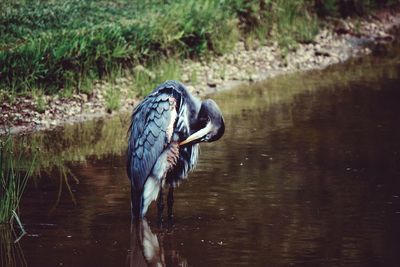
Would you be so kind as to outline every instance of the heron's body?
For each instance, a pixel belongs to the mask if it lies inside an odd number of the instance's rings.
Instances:
[[[146,213],[149,205],[160,195],[162,204],[162,188],[166,182],[172,190],[182,179],[186,178],[188,174],[196,165],[198,157],[200,138],[193,141],[185,141],[195,133],[199,132],[203,133],[205,124],[199,118],[200,113],[206,113],[203,102],[191,95],[181,83],[174,81],[169,81],[160,85],[141,102],[133,112],[129,139],[127,169],[131,183],[132,215],[136,218],[142,218]],[[222,131],[218,128],[218,134],[223,135],[223,120],[221,115]]]

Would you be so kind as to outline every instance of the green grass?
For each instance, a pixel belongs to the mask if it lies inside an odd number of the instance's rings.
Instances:
[[[179,65],[175,59],[168,59],[151,65],[147,68],[141,65],[137,66],[134,71],[133,76],[134,76],[133,91],[137,92],[137,96],[142,97],[146,95],[158,85],[163,82],[167,80],[176,79],[178,80],[181,76],[181,69]]]
[[[20,213],[18,212],[19,204],[27,182],[32,170],[33,162],[26,165],[22,159],[22,153],[18,155],[14,155],[14,146],[11,138],[9,136],[4,140],[0,140],[0,224],[13,224],[14,218],[22,228],[18,215]]]
[[[143,4],[139,1],[119,1],[113,4],[107,1],[81,0],[69,0],[65,1],[26,1],[26,4],[11,4],[4,9],[0,17],[0,34],[2,38],[0,44],[0,87],[19,93],[37,88],[44,88],[47,93],[55,93],[61,89],[72,88],[76,90],[87,80],[102,79],[108,76],[116,69],[149,64],[162,57],[174,56],[179,57],[198,56],[209,52],[222,53],[231,48],[237,39],[236,24],[232,13],[223,11],[224,5],[214,0],[209,0],[201,2],[177,0],[168,2],[160,1],[148,1],[148,4]]]
[[[192,69],[190,73],[189,78],[190,82],[193,84],[197,83],[199,80],[198,75],[198,71],[196,69]]]
[[[18,240],[18,235],[14,229],[8,225],[0,225],[0,266],[15,267],[23,267],[28,266],[21,246]]]
[[[202,1],[186,0],[120,0],[114,1],[98,0],[17,0],[15,1],[1,1],[0,9],[0,89],[14,94],[29,94],[36,90],[42,90],[47,94],[60,94],[67,97],[76,92],[90,93],[94,80],[108,79],[118,70],[131,70],[138,66],[148,69],[154,68],[154,62],[159,62],[166,58],[179,59],[213,54],[222,54],[232,49],[238,39],[244,37],[248,44],[256,44],[255,39],[260,41],[275,40],[285,49],[290,49],[300,42],[311,42],[318,29],[321,16],[342,14],[345,9],[347,13],[369,10],[373,8],[392,5],[399,1],[389,0],[384,1],[372,0],[365,1],[355,0],[348,1],[340,0],[207,0]],[[148,78],[139,75],[137,83],[142,85]],[[139,95],[144,93],[149,85],[139,87]]]
[[[121,104],[120,101],[121,101],[120,96],[120,90],[116,89],[115,89],[114,85],[111,85],[106,91],[105,99],[106,101],[106,108],[109,113],[111,113],[111,112],[119,109]]]
[[[47,104],[44,96],[42,91],[38,90],[32,93],[33,96],[35,101],[35,105],[36,111],[40,113],[44,113],[47,107]]]
[[[274,13],[275,13],[276,27],[274,33],[280,46],[286,49],[294,48],[298,42],[303,43],[311,42],[318,31],[319,27],[316,16],[310,12],[310,7],[307,5],[305,0],[294,0],[292,1],[278,0],[278,5]]]

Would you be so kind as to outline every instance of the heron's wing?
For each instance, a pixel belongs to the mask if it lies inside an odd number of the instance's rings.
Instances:
[[[128,150],[128,172],[131,183],[135,190],[141,190],[158,158],[171,141],[177,116],[176,105],[176,98],[170,93],[164,90],[160,90],[154,92],[145,99],[135,110],[132,117]]]

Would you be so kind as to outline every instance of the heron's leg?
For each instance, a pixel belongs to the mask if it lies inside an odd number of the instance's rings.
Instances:
[[[136,206],[135,206],[136,204],[134,196],[133,188],[131,186],[131,217],[132,223],[135,221],[136,217]]]
[[[140,219],[141,205],[141,194],[137,192],[133,189],[133,186],[131,186],[131,215],[132,223],[135,222],[136,222]]]
[[[164,207],[163,198],[163,189],[161,185],[160,188],[157,202],[158,214],[158,219],[160,223],[162,220],[162,216]]]
[[[172,219],[173,215],[173,207],[174,199],[173,195],[174,187],[171,185],[170,184],[168,195],[167,201],[168,207],[168,219]]]

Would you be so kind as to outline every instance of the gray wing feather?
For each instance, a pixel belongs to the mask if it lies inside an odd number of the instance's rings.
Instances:
[[[142,190],[145,182],[158,158],[168,143],[168,137],[166,131],[171,119],[171,115],[169,99],[172,95],[165,93],[159,92],[159,94],[152,94],[143,101],[135,110],[132,116],[128,149],[128,173],[131,183],[135,190]]]

